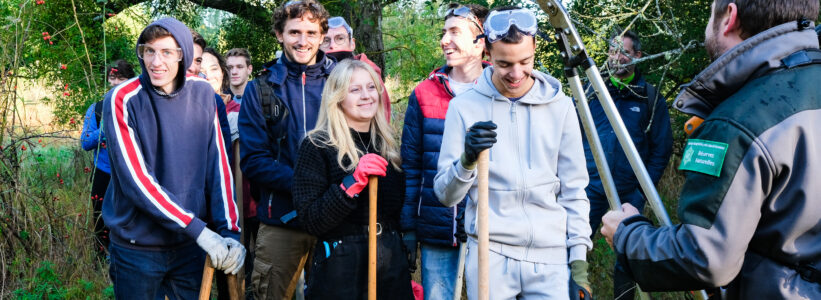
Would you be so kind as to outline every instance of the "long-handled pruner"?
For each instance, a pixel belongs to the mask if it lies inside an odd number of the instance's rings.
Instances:
[[[567,12],[559,0],[535,0],[548,17],[551,25],[555,31],[554,37],[558,43],[560,54],[564,63],[564,73],[575,100],[577,109],[600,175],[612,209],[622,209],[612,180],[612,176],[606,162],[590,112],[577,69],[581,67],[595,91],[607,117],[649,203],[651,208],[661,224],[668,226],[673,225],[665,209],[650,177],[607,89],[595,63],[588,55],[581,39]],[[693,294],[698,299],[708,299],[707,292],[699,291]]]

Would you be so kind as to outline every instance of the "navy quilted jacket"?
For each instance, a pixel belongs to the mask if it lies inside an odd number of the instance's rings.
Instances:
[[[406,231],[416,231],[416,237],[420,242],[442,246],[458,246],[457,239],[453,236],[458,231],[463,233],[463,223],[456,218],[464,211],[465,202],[449,208],[440,203],[433,189],[433,180],[437,172],[437,165],[448,104],[454,95],[448,83],[448,74],[450,67],[444,66],[434,71],[416,87],[410,96],[405,118],[401,145],[402,167],[406,175],[406,195],[401,217],[401,230]]]

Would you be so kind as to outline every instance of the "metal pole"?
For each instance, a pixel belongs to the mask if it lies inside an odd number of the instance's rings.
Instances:
[[[613,181],[609,165],[605,158],[595,124],[590,113],[588,102],[578,75],[575,69],[570,69],[565,71],[567,76],[569,86],[574,97],[578,113],[595,162],[611,209],[616,210],[620,209],[621,205],[617,190]]]
[[[667,226],[671,226],[672,222],[664,207],[646,168],[636,148],[604,83],[595,64],[591,65],[585,72],[591,84],[596,91],[598,98],[623,150],[636,176],[645,195],[659,222]]]

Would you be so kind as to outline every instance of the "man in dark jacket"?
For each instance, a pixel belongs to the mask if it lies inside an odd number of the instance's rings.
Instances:
[[[205,80],[195,77],[185,77],[185,71],[192,63],[193,46],[189,29],[176,19],[166,18],[152,23],[141,34],[137,42],[137,53],[142,70],[141,75],[120,84],[106,95],[103,119],[111,166],[111,181],[103,205],[103,218],[110,227],[111,276],[116,297],[126,299],[157,299],[166,296],[171,299],[193,299],[197,297],[206,252],[210,257],[215,268],[236,274],[242,266],[246,249],[239,243],[238,211],[233,198],[232,178],[225,145],[220,130],[212,91]]]
[[[821,129],[821,86],[817,83],[821,73],[819,46],[812,20],[818,17],[818,0],[746,1],[715,0],[706,30],[705,46],[714,61],[683,90],[674,103],[676,108],[705,120],[688,139],[679,169],[685,171],[686,178],[679,200],[679,215],[682,225],[656,227],[629,204],[624,204],[621,211],[611,211],[604,216],[602,232],[612,244],[624,269],[646,291],[693,290],[723,286],[728,299],[821,299],[821,224],[817,208],[821,205],[821,186],[818,179],[821,174]]]
[[[611,75],[605,83],[616,107],[654,183],[658,183],[668,162],[672,152],[672,132],[666,102],[654,86],[648,83],[632,61],[642,57],[641,43],[637,34],[632,31],[627,31],[612,38],[608,65]],[[631,204],[642,211],[645,204],[645,199],[640,186],[596,95],[591,92],[589,107],[596,126],[597,132],[621,202]],[[609,210],[609,204],[588,141],[584,138],[584,148],[590,182],[585,190],[590,200],[590,223],[594,233],[601,221],[601,217]],[[618,262],[614,274],[614,296],[624,295],[624,299],[632,299],[635,284],[619,269]]]
[[[294,292],[302,270],[311,257],[310,253],[314,246],[315,238],[304,231],[298,223],[292,197],[293,168],[299,143],[315,125],[321,102],[321,92],[335,62],[318,49],[328,28],[327,21],[329,15],[322,5],[313,0],[304,0],[284,4],[276,9],[273,15],[274,30],[283,50],[283,54],[277,61],[266,64],[263,78],[287,107],[288,115],[277,127],[284,126],[286,132],[282,138],[275,136],[277,131],[269,130],[257,91],[256,81],[249,82],[244,93],[239,118],[241,167],[244,174],[251,181],[253,189],[258,191],[257,217],[261,222],[258,233],[252,279],[257,299],[290,299]]]
[[[452,297],[458,270],[459,242],[458,235],[464,236],[463,222],[457,218],[464,212],[465,203],[446,208],[435,195],[433,187],[448,105],[452,98],[471,88],[487,64],[483,63],[484,40],[474,38],[482,33],[481,25],[488,11],[480,5],[456,6],[445,17],[440,45],[447,64],[431,72],[427,79],[419,83],[410,96],[403,129],[401,150],[403,161],[402,167],[406,175],[406,196],[401,220],[405,243],[410,253],[409,264],[415,271],[417,240],[421,243],[421,269],[425,299],[447,299]],[[457,7],[462,8],[455,13]]]

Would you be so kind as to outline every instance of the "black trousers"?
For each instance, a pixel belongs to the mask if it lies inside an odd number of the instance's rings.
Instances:
[[[93,215],[95,227],[94,230],[96,238],[94,245],[95,250],[103,256],[104,256],[109,244],[109,230],[105,225],[103,220],[101,217],[101,212],[103,203],[103,199],[110,181],[110,174],[107,173],[96,168],[92,180],[92,185],[91,198],[93,210]]]
[[[319,238],[315,248],[311,276],[307,281],[306,299],[335,299],[352,300],[367,299],[368,287],[368,234],[356,234],[333,239],[327,239]],[[410,274],[408,267],[407,256],[403,248],[401,237],[398,232],[385,229],[377,238],[377,299],[413,300]]]

